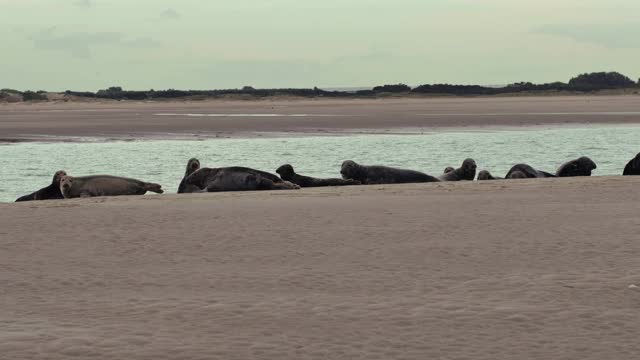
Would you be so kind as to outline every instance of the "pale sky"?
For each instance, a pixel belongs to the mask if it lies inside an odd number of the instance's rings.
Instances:
[[[582,72],[601,71],[619,71],[636,81],[640,75],[640,0],[0,0],[0,88],[63,90],[95,90],[113,85],[129,89],[207,89],[234,88],[250,85],[256,87],[308,87],[369,86],[402,82],[411,85],[428,83],[503,84],[521,81],[545,82],[564,81]]]

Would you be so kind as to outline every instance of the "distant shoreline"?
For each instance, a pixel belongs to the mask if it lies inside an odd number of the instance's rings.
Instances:
[[[550,83],[537,84],[529,82],[518,82],[499,87],[493,86],[449,84],[447,83],[427,84],[411,87],[405,84],[387,84],[366,89],[347,90],[314,88],[255,88],[251,86],[245,86],[239,89],[189,90],[171,89],[159,90],[128,90],[115,86],[93,92],[67,90],[63,92],[31,91],[22,91],[11,89],[0,89],[0,102],[43,101],[64,101],[97,99],[147,101],[228,99],[252,100],[269,98],[292,97],[309,99],[320,98],[347,99],[371,99],[393,97],[434,97],[521,96],[596,95],[619,95],[628,93],[636,95],[640,94],[640,81],[637,82],[618,72],[593,72],[579,75],[570,79],[567,83],[558,81]]]
[[[121,99],[79,96],[62,92],[40,92],[44,98],[33,100],[22,100],[11,96],[0,97],[0,107],[12,104],[65,103],[127,103],[150,102],[155,103],[225,101],[269,101],[288,100],[292,101],[307,100],[373,100],[396,99],[463,99],[486,98],[535,97],[563,97],[584,96],[588,97],[611,96],[640,96],[640,88],[625,88],[623,89],[604,89],[587,92],[573,91],[536,91],[490,94],[459,94],[437,93],[413,93],[409,92],[397,93],[382,92],[368,95],[360,95],[355,93],[347,92],[339,96],[327,96],[323,95],[311,96],[305,96],[286,94],[278,94],[262,96],[246,94],[196,95],[167,98]]]

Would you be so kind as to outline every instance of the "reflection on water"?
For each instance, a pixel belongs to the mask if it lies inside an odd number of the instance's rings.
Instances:
[[[90,143],[23,143],[0,146],[0,201],[13,201],[19,196],[29,193],[49,184],[55,171],[63,169],[72,175],[108,174],[131,177],[159,183],[169,192],[175,192],[189,158],[197,157],[205,167],[237,165],[248,166],[272,172],[283,163],[291,163],[299,173],[315,176],[339,177],[339,167],[343,160],[352,159],[363,164],[381,164],[416,169],[435,175],[440,175],[446,166],[457,166],[466,157],[475,158],[480,169],[487,169],[497,175],[504,175],[513,164],[523,161],[541,169],[553,172],[563,161],[585,155],[591,157],[599,166],[593,175],[620,175],[627,161],[640,151],[640,126],[617,127],[560,128],[478,132],[441,132],[416,136],[396,135],[371,135],[355,136],[247,139],[214,139],[202,141],[180,141],[176,140]]]

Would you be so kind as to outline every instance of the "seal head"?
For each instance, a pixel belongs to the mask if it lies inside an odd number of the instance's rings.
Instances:
[[[591,176],[592,171],[596,169],[597,167],[594,161],[593,161],[588,157],[584,156],[577,159],[569,161],[560,166],[556,172],[556,176],[561,177],[587,176]]]

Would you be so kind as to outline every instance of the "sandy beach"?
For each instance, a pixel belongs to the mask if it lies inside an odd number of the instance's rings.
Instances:
[[[37,140],[72,140],[76,137],[95,137],[113,139],[219,137],[296,134],[313,134],[396,133],[430,131],[443,128],[469,128],[601,124],[640,124],[640,96],[623,96],[572,96],[460,98],[456,97],[434,98],[350,99],[315,99],[221,100],[178,102],[75,102],[0,104],[0,141],[5,142]]]
[[[639,354],[640,300],[639,242],[640,177],[585,178],[348,187],[275,192],[99,198],[0,205],[0,284],[2,304],[0,315],[0,357],[10,359],[397,359],[633,359]]]

